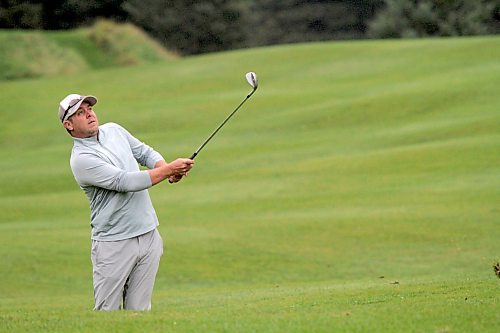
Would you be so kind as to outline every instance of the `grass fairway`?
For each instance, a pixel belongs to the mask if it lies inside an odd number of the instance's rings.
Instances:
[[[79,75],[0,83],[1,114],[0,233],[0,331],[14,332],[497,332],[500,321],[500,280],[494,275],[492,266],[500,257],[500,37],[323,43],[273,47],[199,56],[137,67],[91,70]],[[259,75],[260,89],[200,154],[188,179],[176,185],[163,184],[149,190],[160,219],[166,249],[157,279],[151,312],[93,313],[88,202],[72,177],[68,162],[72,142],[56,119],[57,102],[68,93],[79,92],[98,96],[97,112],[102,123],[116,121],[161,152],[167,160],[190,155],[209,133],[251,90],[242,77],[250,69]]]

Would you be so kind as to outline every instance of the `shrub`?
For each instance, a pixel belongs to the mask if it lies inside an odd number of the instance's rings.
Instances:
[[[386,5],[369,24],[368,36],[376,38],[415,37],[438,36],[458,36],[471,35],[494,34],[499,32],[498,18],[500,6],[496,5],[494,0],[458,0],[454,1],[436,0],[386,0]]]

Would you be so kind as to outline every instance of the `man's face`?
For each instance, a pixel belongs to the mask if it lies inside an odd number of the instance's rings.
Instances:
[[[89,103],[83,102],[75,113],[64,122],[64,127],[71,132],[71,136],[78,138],[86,138],[91,137],[97,135],[99,123],[97,117]]]

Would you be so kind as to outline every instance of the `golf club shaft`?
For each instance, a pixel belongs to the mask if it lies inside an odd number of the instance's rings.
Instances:
[[[252,92],[246,96],[246,97],[230,115],[220,124],[195,152],[191,155],[190,159],[194,159],[198,154],[204,147],[215,135],[224,125],[240,108],[252,95],[255,92],[256,88],[254,88]]]

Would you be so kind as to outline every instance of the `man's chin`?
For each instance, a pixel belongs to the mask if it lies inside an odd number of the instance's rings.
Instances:
[[[98,123],[93,123],[89,130],[89,132],[95,133],[92,135],[96,135],[97,134],[99,130]]]
[[[88,137],[92,137],[97,135],[99,131],[98,132],[98,128],[90,130],[87,133]]]

